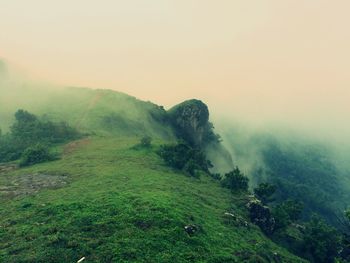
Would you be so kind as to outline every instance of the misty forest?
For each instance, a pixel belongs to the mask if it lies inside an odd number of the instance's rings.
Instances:
[[[239,0],[225,1],[193,0],[67,1],[28,1],[1,1],[0,13],[0,263],[110,263],[114,262],[205,263],[350,263],[350,107],[349,78],[350,66],[349,1]]]

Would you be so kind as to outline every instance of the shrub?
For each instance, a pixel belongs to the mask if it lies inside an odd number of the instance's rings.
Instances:
[[[149,147],[151,146],[152,138],[149,136],[145,136],[141,138],[140,142],[140,146],[145,147]]]
[[[210,173],[210,176],[215,180],[216,180],[220,181],[222,178],[220,173]]]
[[[48,147],[41,144],[35,144],[37,145],[28,148],[24,151],[21,157],[19,165],[22,167],[25,166],[29,166],[34,164],[48,161],[53,159],[49,151]]]
[[[207,172],[211,164],[206,159],[205,155],[202,151],[193,148],[188,145],[183,143],[181,143],[174,145],[162,145],[158,153],[164,160],[167,165],[173,168],[184,171],[191,176],[198,177],[198,171],[203,171]]]
[[[222,185],[227,188],[228,188],[232,191],[247,191],[248,189],[248,185],[249,179],[241,173],[241,172],[238,167],[236,167],[230,172],[225,174],[224,178],[222,181]]]
[[[77,130],[71,127],[66,122],[58,122],[58,123],[40,119],[36,116],[24,110],[18,110],[15,114],[15,122],[11,127],[10,132],[4,135],[0,136],[0,162],[5,162],[19,159],[24,151],[28,148],[40,143],[49,145],[57,143],[61,143],[81,137],[81,136]]]

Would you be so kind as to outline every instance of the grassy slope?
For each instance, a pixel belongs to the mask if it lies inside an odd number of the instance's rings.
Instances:
[[[61,160],[51,162],[0,174],[0,194],[10,179],[22,178],[29,174],[33,179],[37,173],[50,175],[67,174],[66,179],[69,183],[63,187],[55,189],[44,188],[37,192],[28,189],[32,194],[19,196],[13,198],[3,195],[0,200],[0,262],[74,262],[84,255],[88,262],[231,262],[248,260],[259,263],[258,254],[269,263],[281,257],[285,263],[301,261],[267,239],[257,227],[252,225],[248,228],[225,223],[224,212],[233,212],[248,220],[245,207],[246,198],[239,194],[235,196],[225,189],[221,188],[217,182],[205,175],[199,180],[187,177],[164,166],[162,162],[153,150],[132,150],[131,147],[137,143],[140,136],[146,133],[158,138],[155,144],[170,142],[174,137],[169,127],[158,120],[162,118],[162,111],[158,106],[148,102],[143,102],[124,94],[110,91],[73,88],[62,90],[49,91],[42,87],[37,89],[10,84],[11,89],[1,90],[0,105],[1,128],[6,129],[12,120],[12,114],[20,107],[40,115],[45,113],[50,119],[67,121],[81,130],[94,134],[87,140],[76,147],[68,146],[68,150]],[[202,229],[191,238],[184,230],[186,224],[196,224]]]
[[[245,217],[244,199],[241,195],[234,196],[205,174],[200,180],[191,178],[165,167],[153,150],[134,150],[130,148],[138,142],[138,138],[130,137],[93,137],[63,156],[61,160],[38,165],[32,167],[11,172],[14,177],[21,174],[42,173],[66,173],[70,182],[67,186],[57,189],[42,189],[38,194],[12,199],[2,198],[0,208],[0,262],[74,262],[84,255],[88,262],[121,262],[125,261],[144,262],[236,262],[242,262],[245,258],[257,263],[256,253],[273,263],[273,252],[278,253],[285,263],[300,261],[270,241],[254,226],[247,227],[231,226],[226,224],[222,214],[228,210]],[[191,237],[183,230],[186,224],[195,224],[201,227],[200,231]]]
[[[45,115],[51,120],[61,121],[63,120],[68,122],[73,126],[77,127],[81,131],[90,133],[92,132],[100,134],[116,134],[139,135],[146,133],[154,137],[168,138],[174,138],[169,126],[159,122],[165,112],[158,106],[150,102],[141,101],[131,96],[122,93],[109,90],[96,90],[84,88],[77,88],[73,87],[62,89],[48,89],[44,87],[24,86],[17,84],[13,86],[1,85],[0,81],[0,128],[6,132],[14,120],[13,116],[16,110],[22,108],[40,116]]]

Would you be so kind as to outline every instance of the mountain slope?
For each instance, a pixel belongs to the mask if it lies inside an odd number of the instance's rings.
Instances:
[[[95,90],[83,88],[55,88],[10,77],[7,71],[0,69],[3,73],[0,77],[0,126],[4,132],[8,131],[15,111],[21,108],[36,114],[42,119],[67,122],[85,135],[82,139],[64,144],[55,145],[55,151],[60,153],[60,159],[19,169],[16,162],[0,164],[0,262],[75,262],[84,256],[88,262],[304,262],[299,258],[291,254],[268,239],[256,225],[249,223],[246,204],[250,200],[246,193],[233,193],[221,187],[219,182],[203,172],[199,180],[167,167],[157,153],[159,146],[175,142],[178,138],[168,114],[163,108],[152,103],[141,101],[125,94],[107,90]],[[212,128],[206,120],[203,124],[205,130],[191,124],[194,119],[189,115],[189,131],[201,131],[211,135]],[[145,134],[153,137],[152,148],[134,148]],[[191,100],[182,106],[198,104],[203,106],[200,101]],[[209,146],[215,156],[214,149],[219,149],[218,143]],[[171,114],[175,120],[179,116]]]
[[[8,193],[2,192],[0,218],[0,257],[2,262],[74,262],[85,255],[87,262],[252,262],[295,262],[301,261],[276,245],[266,238],[257,227],[251,224],[247,227],[228,221],[223,213],[228,212],[233,213],[243,218],[248,218],[244,206],[248,199],[241,195],[233,195],[208,176],[202,176],[200,180],[191,178],[167,168],[152,149],[135,150],[131,147],[137,143],[139,139],[131,137],[91,137],[80,142],[66,145],[63,150],[63,158],[57,161],[36,165],[30,168],[15,170],[1,175],[2,191],[7,185]],[[31,185],[20,184],[11,188],[10,184],[17,178],[30,175],[63,176],[66,184],[59,186],[44,187],[29,195],[24,191],[10,191],[15,187],[28,187],[28,193]],[[198,226],[198,231],[191,236],[186,233],[184,226],[192,224]],[[35,186],[35,179],[30,183]]]

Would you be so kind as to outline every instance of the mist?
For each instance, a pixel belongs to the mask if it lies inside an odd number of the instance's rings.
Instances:
[[[209,105],[213,119],[218,127],[220,122],[226,123],[239,122],[255,128],[260,127],[280,126],[306,133],[311,136],[340,143],[349,143],[350,125],[348,119],[350,112],[348,104],[350,97],[349,85],[350,55],[348,47],[350,43],[348,1],[309,1],[305,2],[287,1],[222,1],[218,4],[210,1],[165,1],[153,0],[146,3],[142,1],[106,1],[103,6],[97,1],[62,1],[54,4],[39,0],[29,3],[16,0],[2,2],[0,28],[1,56],[26,72],[32,78],[61,86],[82,86],[96,88],[107,88],[123,92],[168,108],[191,97],[201,99]]]

